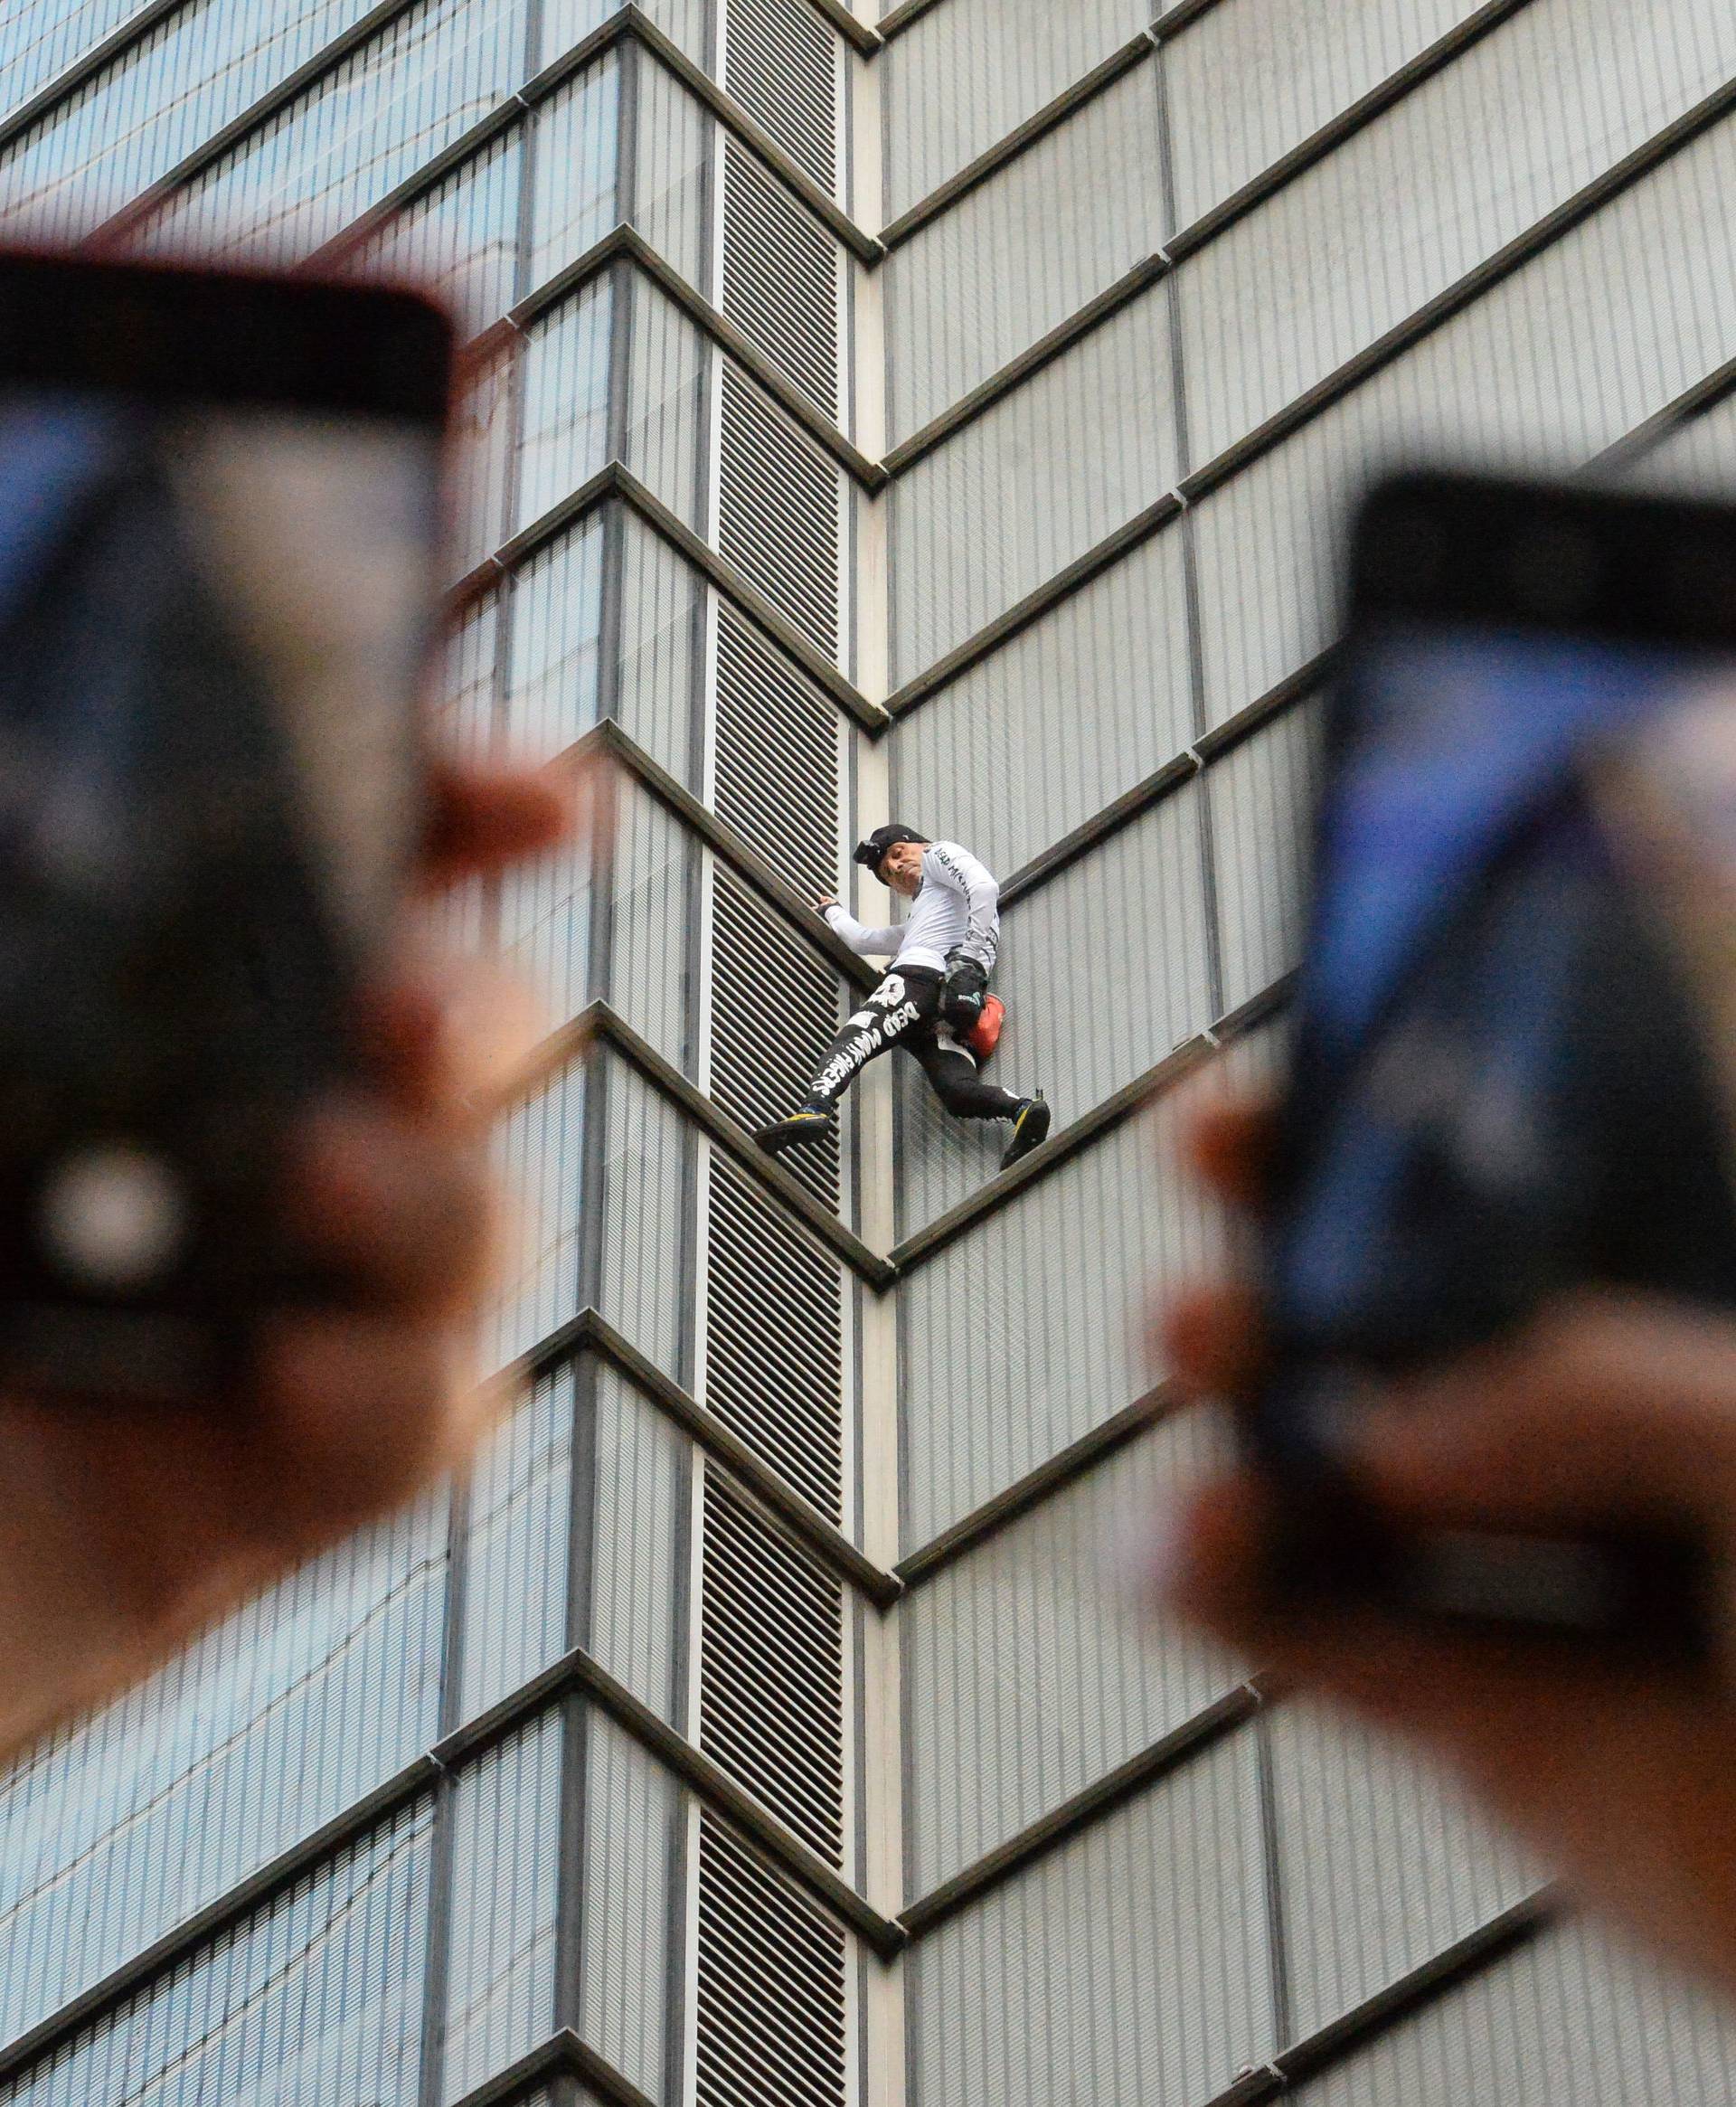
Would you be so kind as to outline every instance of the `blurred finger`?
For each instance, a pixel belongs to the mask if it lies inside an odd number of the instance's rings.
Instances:
[[[1263,1204],[1277,1129],[1276,1110],[1270,1104],[1243,1103],[1207,1106],[1196,1115],[1189,1135],[1188,1154],[1195,1171],[1216,1194],[1235,1205],[1253,1213]]]
[[[1204,1488],[1186,1507],[1156,1584],[1162,1605],[1177,1611],[1288,1686],[1307,1688],[1348,1704],[1369,1721],[1422,1743],[1467,1770],[1479,1784],[1510,1800],[1520,1784],[1533,1784],[1536,1738],[1587,1731],[1587,1721],[1618,1714],[1623,1679],[1645,1687],[1648,1705],[1666,1702],[1638,1669],[1539,1641],[1463,1636],[1422,1622],[1400,1620],[1354,1604],[1288,1605],[1272,1598],[1264,1553],[1278,1520],[1276,1490],[1250,1473],[1239,1473]],[[1682,1702],[1704,1709],[1703,1696],[1684,1692]]]
[[[1519,1525],[1700,1516],[1726,1534],[1736,1495],[1736,1328],[1724,1319],[1674,1308],[1585,1299],[1556,1309],[1517,1342],[1465,1357],[1445,1375],[1405,1388],[1368,1417],[1358,1441],[1359,1459],[1376,1494],[1402,1513],[1486,1515]]]
[[[419,1310],[424,1317],[457,1308],[477,1293],[486,1276],[497,1232],[492,1186],[480,1150],[457,1145],[447,1134],[420,1123],[372,1111],[332,1109],[309,1124],[292,1202],[300,1232],[314,1255],[334,1267],[361,1294]]]
[[[429,882],[441,886],[468,875],[489,872],[552,847],[573,829],[574,798],[571,780],[545,771],[486,768],[442,761],[432,770],[432,809],[422,856]]]
[[[466,1462],[489,1421],[489,1397],[473,1384],[467,1359],[457,1340],[429,1328],[366,1316],[323,1315],[279,1321],[260,1343],[259,1391],[263,1417],[261,1447],[272,1482],[261,1526],[290,1543],[317,1543],[407,1499],[430,1479]]]
[[[367,1006],[365,1022],[375,1079],[394,1103],[410,1111],[469,1120],[482,1116],[542,1036],[546,1019],[535,998],[521,980],[492,960],[431,951],[405,960],[412,976],[373,994]]]
[[[1163,1361],[1184,1390],[1203,1395],[1231,1396],[1246,1391],[1258,1377],[1264,1356],[1259,1298],[1250,1288],[1230,1285],[1194,1291],[1178,1299],[1160,1318],[1159,1341]]]

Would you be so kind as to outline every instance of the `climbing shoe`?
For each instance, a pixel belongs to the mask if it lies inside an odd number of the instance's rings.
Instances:
[[[758,1145],[769,1154],[776,1155],[792,1147],[819,1141],[835,1130],[836,1116],[835,1110],[809,1104],[803,1106],[788,1117],[760,1129],[756,1135]]]
[[[1052,1120],[1052,1110],[1042,1094],[1038,1093],[1033,1098],[1024,1101],[1014,1119],[1013,1134],[1002,1159],[1001,1167],[1004,1171],[1041,1147],[1049,1135]]]

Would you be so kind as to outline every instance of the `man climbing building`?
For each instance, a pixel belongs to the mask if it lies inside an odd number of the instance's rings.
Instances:
[[[955,843],[930,841],[906,825],[882,826],[855,849],[854,860],[914,904],[903,924],[865,928],[835,900],[822,901],[818,910],[836,934],[859,955],[892,957],[887,975],[836,1036],[804,1103],[792,1115],[760,1130],[757,1139],[770,1154],[821,1138],[835,1127],[837,1101],[868,1061],[897,1045],[913,1054],[947,1111],[964,1119],[1010,1120],[1014,1132],[1001,1161],[1004,1169],[1041,1146],[1050,1129],[1051,1109],[1040,1093],[1024,1099],[981,1082],[969,1041],[979,1031],[998,948],[998,885],[983,863]]]

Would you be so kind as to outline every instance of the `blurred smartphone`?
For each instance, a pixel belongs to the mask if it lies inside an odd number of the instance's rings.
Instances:
[[[437,604],[441,458],[453,345],[438,309],[395,290],[12,252],[0,255],[0,1385],[178,1398],[222,1391],[263,1310],[335,1291],[287,1234],[279,1187],[289,1123],[314,1094],[364,1078],[357,991],[398,928],[428,814],[421,695]]]
[[[1719,506],[1440,474],[1411,474],[1375,489],[1354,526],[1345,653],[1328,711],[1315,846],[1314,894],[1261,1264],[1272,1369],[1247,1419],[1254,1451],[1285,1496],[1271,1577],[1286,1596],[1356,1596],[1435,1619],[1628,1646],[1650,1658],[1692,1658],[1709,1644],[1706,1575],[1700,1547],[1667,1522],[1637,1535],[1594,1516],[1572,1536],[1543,1538],[1471,1515],[1447,1529],[1401,1531],[1377,1518],[1340,1465],[1344,1436],[1369,1387],[1510,1333],[1551,1297],[1591,1283],[1731,1306],[1736,1283],[1736,511]]]

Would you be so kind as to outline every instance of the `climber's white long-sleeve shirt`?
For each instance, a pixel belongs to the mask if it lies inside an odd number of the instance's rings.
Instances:
[[[835,902],[824,911],[827,922],[847,945],[863,956],[891,957],[897,965],[943,970],[959,954],[976,960],[986,972],[993,971],[998,950],[998,883],[980,860],[955,842],[931,843],[923,855],[921,884],[903,923],[877,928],[865,927]]]

